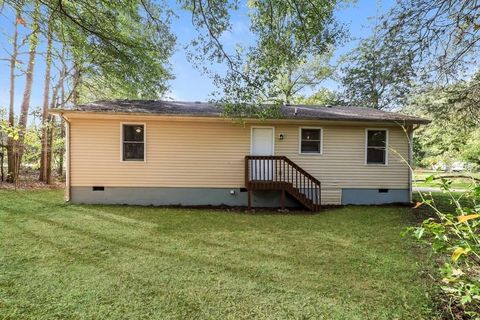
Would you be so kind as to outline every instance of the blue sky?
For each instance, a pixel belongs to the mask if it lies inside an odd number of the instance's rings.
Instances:
[[[214,88],[212,81],[193,66],[187,61],[184,47],[196,34],[191,24],[191,18],[189,14],[183,11],[177,11],[178,19],[174,19],[171,30],[176,34],[178,42],[171,61],[173,74],[177,77],[170,83],[171,90],[167,96],[176,100],[199,101],[208,100]],[[355,3],[345,5],[336,12],[337,18],[347,26],[353,39],[340,48],[337,48],[334,54],[333,62],[343,54],[353,49],[360,38],[367,37],[371,32],[372,18],[388,10],[393,4],[394,0],[377,1],[373,0],[360,0]],[[13,32],[13,14],[6,8],[0,17],[0,107],[8,107],[9,95],[9,62],[2,59],[7,58],[11,47],[10,38]],[[233,31],[225,35],[222,40],[231,49],[236,43],[247,44],[253,40],[248,28],[249,23],[245,6],[232,16]],[[44,58],[40,55],[37,60],[31,100],[31,107],[42,105],[42,98],[44,81],[43,76],[45,68]],[[22,100],[24,77],[18,77],[16,84],[16,95],[15,100],[17,109]],[[212,64],[209,68],[221,73],[225,69],[223,65]],[[322,85],[329,88],[336,88],[337,84],[333,81],[327,81]],[[21,55],[20,60],[26,63],[28,55]],[[45,52],[45,46],[39,45],[39,52]],[[20,27],[23,34],[29,31],[26,27]],[[25,46],[20,50],[25,53],[29,48]]]

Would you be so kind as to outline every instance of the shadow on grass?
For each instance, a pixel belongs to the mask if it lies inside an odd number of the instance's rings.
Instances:
[[[265,274],[264,281],[256,276],[255,280],[268,285],[268,279],[272,277],[271,271],[267,272],[262,266],[233,265],[219,260],[214,261],[194,254],[189,254],[185,251],[176,249],[172,252],[161,249],[153,243],[138,245],[130,241],[123,241],[106,236],[100,231],[96,232],[67,223],[56,221],[36,214],[29,217],[34,220],[50,226],[53,234],[58,233],[54,229],[59,229],[76,234],[81,237],[87,238],[107,244],[109,249],[125,248],[133,251],[160,257],[167,257],[177,263],[194,263],[203,267],[207,266],[218,268],[234,277],[240,277],[251,280],[251,274]],[[319,268],[318,262],[312,262],[311,258],[321,256],[326,253],[334,255],[326,255],[322,265],[329,265],[340,260],[348,263],[351,258],[339,255],[337,258],[334,251],[330,248],[318,255],[318,252],[293,252],[301,248],[287,247],[288,251],[281,255],[272,251],[267,253],[268,247],[262,250],[244,247],[239,242],[234,244],[229,240],[222,242],[209,239],[195,238],[189,242],[194,248],[199,248],[199,244],[210,249],[214,246],[218,248],[225,248],[242,256],[250,256],[253,261],[265,261],[270,260],[281,262],[289,269],[293,269],[299,265],[305,268]],[[378,257],[374,254],[370,253],[364,245],[355,244],[349,245],[344,244],[345,238],[339,239],[335,235],[325,232],[323,239],[328,234],[327,241],[331,247],[334,243],[337,249],[342,247],[352,252],[363,252],[360,259],[367,265],[378,263]],[[110,223],[119,224],[116,219],[102,219],[101,213],[94,213],[96,208],[81,208],[74,206],[62,207],[70,212],[77,212],[81,214],[87,214],[95,218],[104,220]],[[297,240],[287,234],[264,232],[259,237],[259,241],[267,234],[272,245],[279,239],[284,242],[289,237],[294,239],[287,241],[291,246]],[[83,257],[75,256],[73,251],[67,249],[66,253],[83,261],[95,265],[98,257],[94,256],[90,259]],[[30,212],[16,208],[3,208],[18,214],[26,215]],[[131,223],[120,223],[121,226],[134,230],[139,226]],[[56,244],[58,249],[64,253],[65,249]],[[159,233],[144,236],[155,236],[157,241]],[[45,238],[51,245],[56,243]],[[37,203],[37,199],[28,199]],[[141,241],[141,238],[137,238],[133,241]],[[35,237],[41,237],[37,233]],[[338,244],[336,240],[341,240]]]
[[[124,292],[112,292],[111,296],[129,299],[140,299],[150,291],[178,301],[198,316],[200,303],[205,309],[210,300],[226,310],[238,304],[214,300],[247,299],[252,305],[266,301],[272,303],[268,310],[277,312],[277,303],[293,310],[303,310],[297,303],[308,301],[307,306],[327,308],[333,305],[337,313],[346,310],[369,310],[366,302],[375,304],[384,312],[395,313],[389,302],[398,307],[406,301],[417,307],[416,296],[422,286],[415,284],[415,258],[391,231],[398,231],[398,223],[402,223],[402,212],[374,207],[349,208],[330,214],[324,211],[322,215],[302,215],[278,213],[258,216],[236,212],[223,213],[217,210],[176,209],[148,207],[75,205],[60,203],[54,194],[30,193],[16,193],[17,199],[0,200],[0,210],[11,214],[0,215],[0,220],[7,223],[12,246],[7,248],[6,261],[18,279],[22,280],[21,290],[30,290],[27,277],[44,270],[39,276],[51,281],[60,270],[65,270],[66,278],[85,278],[88,290],[94,290],[95,282],[101,278],[104,292],[115,289],[120,274]],[[63,289],[53,284],[37,282],[34,291],[38,294],[52,290],[61,295]],[[14,270],[17,264],[21,271]],[[132,290],[142,290],[140,294]]]
[[[145,287],[153,285],[142,276],[135,276],[135,273],[130,272],[125,274],[123,270],[116,268],[115,264],[103,265],[100,262],[104,260],[105,256],[99,256],[95,257],[90,255],[79,254],[79,250],[63,246],[51,240],[47,237],[43,236],[21,227],[16,226],[18,230],[22,232],[23,235],[30,238],[35,243],[40,242],[44,245],[52,247],[63,256],[67,258],[65,266],[66,268],[71,263],[79,263],[88,266],[93,267],[97,270],[99,270],[101,274],[106,275],[112,278],[116,278],[121,274],[126,277],[125,281],[129,281],[128,277],[137,284]],[[160,292],[167,296],[173,296],[176,302],[181,301],[183,304],[192,308],[196,308],[198,304],[187,299],[183,296],[167,288],[162,290],[162,286],[155,286],[155,290]],[[144,249],[137,246],[127,245],[129,246],[122,245],[125,247],[146,251]],[[29,263],[33,263],[32,259],[30,259]]]

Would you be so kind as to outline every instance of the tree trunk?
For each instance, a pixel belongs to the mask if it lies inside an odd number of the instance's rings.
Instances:
[[[4,182],[4,165],[5,151],[6,145],[3,144],[4,139],[4,135],[2,131],[0,131],[0,182]]]
[[[65,147],[61,147],[59,151],[58,157],[59,157],[57,170],[57,174],[59,177],[63,177],[64,165],[64,159]],[[63,118],[61,118],[60,123],[60,136],[63,141],[65,138],[65,122]]]
[[[52,176],[52,148],[54,132],[55,124],[55,117],[49,115],[50,119],[50,125],[48,128],[48,135],[47,139],[48,139],[46,154],[46,167],[45,172],[46,176],[46,180],[45,182],[50,185],[53,181]]]
[[[47,129],[47,133],[46,137],[47,141],[46,146],[47,144],[47,148],[45,151],[45,159],[44,172],[45,182],[48,184],[52,184],[52,153],[53,135],[55,122],[55,118],[52,116],[48,116],[47,120],[48,122]],[[50,108],[55,108],[57,99],[60,82],[55,88],[54,87]]]
[[[47,182],[49,178],[47,174],[48,168],[47,161],[48,163],[47,155],[48,143],[49,139],[48,139],[49,111],[49,103],[50,83],[51,75],[52,53],[52,23],[51,18],[48,23],[47,40],[46,67],[45,75],[44,92],[43,108],[42,117],[42,131],[41,144],[42,146],[40,160],[40,168],[39,181]]]
[[[3,182],[4,180],[4,167],[3,169],[4,163],[4,153],[3,151],[4,150],[0,151],[0,177],[1,175],[0,181]]]
[[[9,126],[13,127],[15,125],[14,108],[15,82],[15,71],[17,59],[18,51],[18,24],[21,19],[21,13],[20,9],[16,9],[16,17],[14,26],[13,47],[12,53],[10,61],[10,92],[9,111],[8,118]],[[14,146],[14,142],[12,138],[8,137],[7,140],[7,177],[6,181],[11,183],[14,182],[15,173],[15,163]]]
[[[36,53],[38,42],[40,12],[40,5],[39,1],[35,1],[34,10],[32,17],[32,32],[29,38],[30,46],[29,53],[29,57],[26,74],[26,79],[22,103],[21,106],[21,111],[18,125],[19,129],[19,137],[15,144],[18,151],[18,156],[15,157],[17,161],[14,176],[15,182],[18,178],[18,175],[24,151],[24,139],[27,126],[28,116],[30,105],[31,92],[32,88]]]
[[[60,100],[61,104],[60,107],[64,109],[66,103],[65,98],[65,91],[64,80],[66,76],[66,65],[63,60],[64,56],[64,46],[62,49],[62,61],[63,65],[62,69],[62,73],[60,89]],[[59,151],[59,160],[58,164],[57,173],[59,177],[63,177],[64,156],[65,150],[65,146],[64,148],[63,144]],[[63,141],[65,138],[65,121],[63,117],[61,117],[60,124],[60,136]]]
[[[72,90],[71,94],[72,102],[75,106],[79,103],[80,93],[79,94],[81,79],[81,59],[78,54],[77,55],[74,51],[73,56],[73,64],[72,85]]]
[[[293,86],[292,81],[292,75],[293,71],[291,67],[289,65],[287,75],[287,84],[285,85],[284,98],[284,104],[289,105],[292,97],[292,90]]]
[[[74,63],[74,67],[72,80],[73,84],[72,100],[73,104],[77,105],[79,102],[79,89],[81,77],[80,71],[80,67],[79,67],[77,62],[75,61]]]

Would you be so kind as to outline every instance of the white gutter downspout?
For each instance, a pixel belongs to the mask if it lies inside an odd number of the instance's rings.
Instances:
[[[413,199],[413,185],[412,181],[413,177],[412,175],[413,167],[413,132],[419,128],[420,127],[419,125],[415,126],[411,125],[407,130],[409,147],[408,150],[408,161],[409,169],[408,167],[409,189],[409,202],[412,203]]]

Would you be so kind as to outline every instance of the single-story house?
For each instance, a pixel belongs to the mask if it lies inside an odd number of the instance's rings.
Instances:
[[[221,107],[210,103],[136,100],[98,101],[65,109],[54,109],[52,113],[63,117],[67,124],[67,155],[66,200],[76,203],[158,205],[218,205],[260,207],[301,206],[317,211],[322,205],[407,203],[411,201],[411,176],[409,168],[412,157],[412,136],[414,129],[428,120],[401,114],[357,107],[324,107],[297,105],[282,106],[278,119],[247,119],[236,121],[223,116]]]

